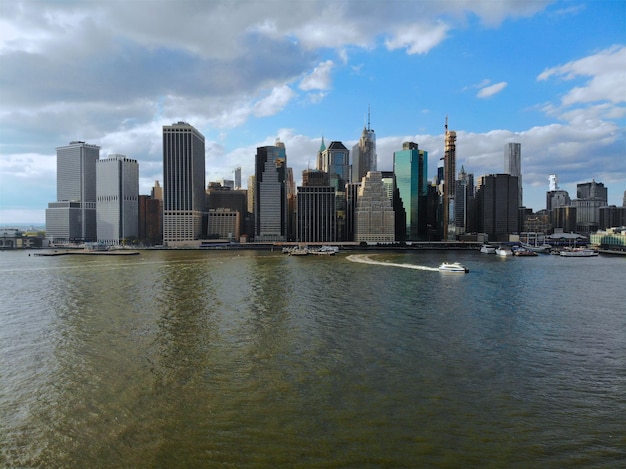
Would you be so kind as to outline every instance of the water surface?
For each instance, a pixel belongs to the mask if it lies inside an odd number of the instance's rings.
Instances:
[[[132,257],[35,257],[27,251],[0,252],[0,449],[0,467],[366,467],[465,466],[496,467],[616,467],[626,461],[626,295],[626,259],[618,257],[564,258],[553,256],[502,259],[472,251],[402,252],[367,255],[374,263],[355,262],[349,255],[292,257],[275,252],[233,251],[146,251]],[[467,275],[434,271],[443,261],[459,260],[471,271]]]

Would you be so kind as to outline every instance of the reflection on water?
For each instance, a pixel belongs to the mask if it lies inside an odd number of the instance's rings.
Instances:
[[[238,252],[156,251],[129,258],[37,258],[18,252],[2,253],[0,272],[5,280],[0,317],[0,467],[179,467],[218,466],[361,467],[468,466],[614,466],[626,456],[623,417],[626,413],[626,319],[623,314],[624,259],[599,257],[566,263],[556,256],[503,260],[466,252],[391,253],[354,257],[294,257],[268,252]],[[459,260],[472,271],[460,277],[430,273],[443,261]]]

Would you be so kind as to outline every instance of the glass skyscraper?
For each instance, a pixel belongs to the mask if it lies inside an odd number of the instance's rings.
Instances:
[[[255,228],[255,241],[286,241],[288,224],[287,183],[287,159],[285,145],[277,139],[274,146],[258,147],[255,159],[255,179],[254,202]]]
[[[418,144],[413,142],[403,142],[403,150],[394,152],[393,165],[397,188],[399,192],[399,196],[405,213],[405,228],[404,233],[396,233],[397,241],[418,241],[423,233],[420,224],[420,214],[425,219],[425,214],[420,213],[420,199],[427,196],[427,169],[428,152],[418,149]]]

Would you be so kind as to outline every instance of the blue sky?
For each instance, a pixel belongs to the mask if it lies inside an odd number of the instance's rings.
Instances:
[[[521,142],[525,206],[538,210],[544,208],[549,174],[558,174],[560,186],[576,198],[576,184],[594,179],[608,187],[609,204],[621,205],[626,185],[626,1],[497,1],[493,0],[413,1],[402,0],[368,1],[267,0],[209,1],[112,0],[105,2],[68,0],[63,2],[21,1],[0,3],[0,223],[43,223],[48,202],[56,200],[56,148],[76,139],[102,146],[101,158],[117,152],[140,161],[140,193],[147,194],[155,180],[162,180],[161,127],[183,119],[198,128],[206,137],[207,182],[232,177],[234,167],[241,166],[244,183],[254,170],[255,147],[272,144],[279,137],[286,145],[288,162],[299,182],[302,170],[313,163],[322,138],[341,141],[349,148],[358,140],[370,107],[372,127],[377,133],[378,170],[391,170],[393,152],[409,139],[429,152],[429,180],[434,176],[443,147],[443,126],[447,114],[450,128],[457,131],[457,165],[478,176],[503,171],[503,148],[507,142]]]

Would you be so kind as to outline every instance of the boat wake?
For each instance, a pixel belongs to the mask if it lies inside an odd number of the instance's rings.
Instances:
[[[405,264],[386,262],[378,261],[371,259],[368,255],[359,254],[355,255],[351,255],[347,256],[347,260],[358,263],[396,267],[412,269],[416,270],[433,271],[439,271],[439,269],[431,267],[412,264]]]

